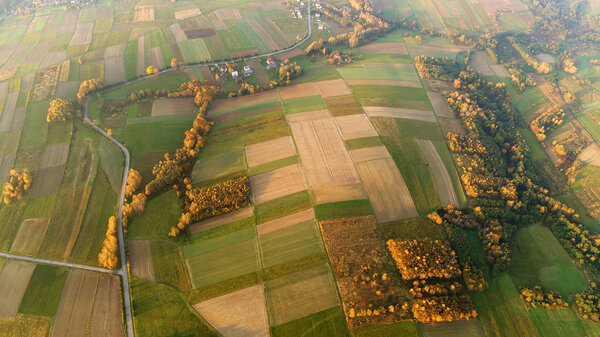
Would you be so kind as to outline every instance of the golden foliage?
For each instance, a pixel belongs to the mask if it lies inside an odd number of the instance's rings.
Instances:
[[[108,221],[108,227],[105,238],[103,242],[101,250],[99,254],[98,259],[99,264],[105,268],[110,269],[116,269],[118,264],[118,251],[117,228],[117,219],[115,216],[111,216]]]
[[[72,102],[63,100],[59,98],[51,101],[49,104],[46,120],[48,123],[55,122],[62,122],[71,119],[74,111],[74,108]]]
[[[22,170],[18,170],[13,169],[9,173],[7,184],[4,186],[2,194],[3,203],[8,205],[13,203],[23,198],[23,194],[29,190],[31,186],[32,182],[32,176],[27,169]]]
[[[455,252],[445,243],[439,240],[406,240],[402,241],[391,239],[386,243],[390,252],[404,280],[435,278],[446,278],[448,279],[460,276],[461,272],[457,261]]]

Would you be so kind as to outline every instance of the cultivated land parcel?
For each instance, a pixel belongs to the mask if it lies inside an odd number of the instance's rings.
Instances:
[[[401,27],[359,48],[333,47],[354,57],[352,65],[329,65],[326,57],[301,55],[309,42],[352,30],[322,16],[313,23],[313,36],[306,43],[282,56],[302,66],[304,74],[287,86],[233,98],[220,98],[212,101],[206,117],[215,124],[190,171],[190,188],[201,188],[244,176],[249,178],[251,202],[234,211],[195,222],[177,239],[166,236],[182,214],[178,193],[170,187],[148,200],[144,213],[128,221],[125,238],[131,287],[124,290],[117,274],[0,257],[0,336],[126,336],[121,292],[131,293],[135,336],[600,336],[600,323],[590,321],[573,308],[575,295],[588,287],[593,277],[543,222],[518,228],[510,239],[512,264],[501,272],[491,270],[476,229],[464,229],[463,248],[451,247],[458,255],[464,247],[489,284],[488,290],[470,295],[479,317],[447,323],[416,323],[409,304],[418,299],[412,281],[404,280],[386,246],[387,240],[454,240],[454,232],[425,216],[443,207],[465,208],[473,198],[466,191],[461,157],[448,146],[446,133],[467,134],[461,116],[449,107],[447,97],[454,83],[420,77],[412,58],[421,55],[444,57],[466,64],[488,80],[504,82],[523,125],[518,126],[539,169],[562,186],[554,195],[576,209],[590,233],[599,234],[597,143],[587,144],[574,177],[568,184],[554,167],[553,140],[571,139],[575,130],[587,129],[593,141],[600,141],[597,104],[598,66],[588,62],[600,54],[596,48],[580,59],[577,75],[590,81],[589,87],[560,72],[558,80],[581,99],[583,110],[569,116],[570,125],[555,129],[541,147],[527,124],[544,108],[558,102],[540,75],[538,85],[520,92],[510,80],[509,69],[482,51],[470,52],[465,44]],[[108,217],[115,214],[123,175],[123,153],[80,119],[46,124],[47,105],[53,98],[73,99],[81,81],[98,77],[106,87],[137,78],[151,65],[158,69],[168,68],[173,57],[187,65],[263,54],[289,47],[307,34],[306,19],[292,19],[288,6],[300,6],[294,1],[196,1],[100,1],[92,6],[43,6],[33,13],[3,17],[0,26],[0,178],[4,183],[11,169],[28,169],[34,176],[31,190],[15,204],[0,206],[0,252],[97,267]],[[191,97],[129,100],[130,94],[146,90],[174,89],[191,78],[214,82],[224,91],[236,92],[241,84],[231,78],[215,82],[216,68],[204,66],[170,71],[90,95],[88,116],[130,150],[131,166],[142,174],[144,184],[152,179],[153,167],[167,153],[179,148],[198,111]],[[526,1],[394,0],[373,2],[376,12],[387,19],[410,18],[423,28],[445,34],[490,31],[524,32],[536,18]],[[559,309],[526,307],[519,290],[536,286],[561,295],[572,306]],[[266,58],[240,62],[255,70],[244,82],[265,87],[278,76],[277,70],[266,70]],[[584,16],[594,25],[600,6],[590,0]],[[332,5],[353,7],[350,2],[326,1]],[[446,280],[464,285],[460,276]],[[522,62],[514,52],[510,62]]]

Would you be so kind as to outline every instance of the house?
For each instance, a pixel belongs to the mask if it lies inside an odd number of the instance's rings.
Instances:
[[[267,58],[267,69],[272,69],[276,67],[276,63],[274,62],[273,58]]]
[[[240,76],[239,75],[238,71],[234,71],[230,74],[232,74],[232,78],[235,79],[236,79]]]
[[[324,24],[320,23],[318,25],[318,29],[321,30],[325,29],[325,28]]]
[[[252,75],[253,71],[250,66],[246,65],[244,67],[244,77],[248,77]]]
[[[222,76],[224,74],[227,73],[228,69],[225,65],[221,65],[223,66],[220,66],[220,72]]]
[[[321,9],[322,7],[322,6],[318,1],[315,6],[316,6],[317,9]]]
[[[320,13],[315,13],[315,17],[317,18],[320,18]]]
[[[299,19],[303,18],[301,11],[297,11],[296,15],[298,19],[299,17]]]

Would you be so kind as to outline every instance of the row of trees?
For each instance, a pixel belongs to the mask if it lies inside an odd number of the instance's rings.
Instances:
[[[77,93],[77,98],[80,105],[84,104],[85,97],[90,93],[97,90],[102,88],[102,84],[101,80],[97,78],[92,78],[94,79],[89,79],[82,82]]]
[[[24,195],[31,187],[33,177],[32,176],[27,169],[20,170],[12,169],[9,173],[8,180],[3,189],[2,194],[2,199],[4,204],[8,205],[16,202],[22,199]]]
[[[527,63],[531,67],[541,74],[549,74],[553,70],[551,65],[545,62],[541,62],[528,52],[525,47],[518,43],[514,37],[508,37],[507,39],[510,41],[513,47],[521,56]]]
[[[446,296],[432,297],[420,299],[416,299],[413,303],[412,308],[412,312],[414,317],[417,321],[425,323],[434,322],[449,322],[457,320],[469,320],[477,317],[477,313],[471,301],[469,296],[464,295],[462,296]]]
[[[538,141],[543,142],[547,138],[547,134],[551,132],[559,127],[563,124],[565,116],[564,110],[558,106],[552,106],[545,109],[534,118],[530,123],[530,127],[532,131],[536,137]]]
[[[519,66],[512,64],[507,67],[510,74],[510,78],[514,85],[517,90],[522,93],[528,87],[533,87],[537,84],[532,80],[530,76],[523,71]]]
[[[562,299],[558,293],[550,291],[546,291],[537,285],[532,288],[525,288],[521,289],[521,297],[523,301],[527,306],[531,308],[550,309],[564,309],[568,307],[568,303]]]

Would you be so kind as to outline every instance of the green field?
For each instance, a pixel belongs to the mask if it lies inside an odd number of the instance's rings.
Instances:
[[[271,336],[276,337],[294,337],[300,335],[308,337],[339,337],[348,336],[348,331],[343,311],[338,307],[336,307],[301,318],[297,320],[273,327],[271,330]]]
[[[165,241],[151,241],[150,245],[155,278],[157,282],[164,283],[176,287],[185,292],[189,292],[191,288],[188,277],[187,271],[180,248],[171,242]]]
[[[371,215],[375,214],[369,200],[363,199],[365,200],[357,200],[343,201],[325,204],[317,205],[315,207],[315,214],[318,220],[322,220],[358,216]]]
[[[309,255],[320,253],[324,251],[320,236],[320,232],[317,224],[313,221],[309,221],[278,230],[261,236],[260,241],[263,267],[266,268],[305,257]]]
[[[412,322],[398,322],[400,323],[386,324],[374,324],[366,325],[356,328],[352,329],[351,332],[353,337],[369,337],[392,336],[420,337],[418,326]]]
[[[350,87],[353,94],[363,106],[375,106],[394,107],[412,109],[425,110],[432,111],[425,89],[417,88],[390,86],[366,85],[356,85]]]
[[[337,68],[341,75],[346,80],[362,80],[366,79],[381,80],[391,80],[406,81],[419,82],[419,78],[413,66],[408,64],[406,67],[389,67],[383,66],[379,67],[363,67]]]
[[[203,39],[196,39],[192,40],[187,40],[178,42],[179,47],[181,52],[183,56],[184,61],[189,64],[199,63],[205,61],[210,60],[211,56],[207,47]]]
[[[293,213],[310,208],[312,205],[309,192],[307,191],[302,191],[293,194],[259,204],[255,206],[255,215],[257,224],[259,224]]]
[[[144,123],[127,124],[124,129],[123,143],[127,144],[128,148],[131,152],[150,152],[159,151],[164,152],[173,151],[183,144],[184,133],[190,126],[190,120],[175,120],[173,121],[152,122]],[[153,137],[148,137],[149,134],[154,135]]]
[[[143,214],[130,220],[128,227],[127,239],[155,239],[159,240],[164,239],[169,232],[170,227],[176,225],[181,214],[181,209],[179,204],[179,200],[173,190],[169,190],[159,195],[154,197],[147,202],[145,210]]]
[[[317,95],[318,96],[311,96],[295,98],[286,99],[282,100],[285,111],[288,114],[320,110],[326,109],[327,108],[321,96]]]
[[[209,157],[203,157],[198,159],[192,171],[191,176],[193,183],[198,182],[225,177],[240,172],[245,171],[246,169],[245,151],[242,149],[239,149]]]
[[[26,292],[21,302],[19,309],[19,313],[49,317],[53,317],[58,306],[59,302],[68,273],[68,268],[39,264],[36,267],[29,282]]]

